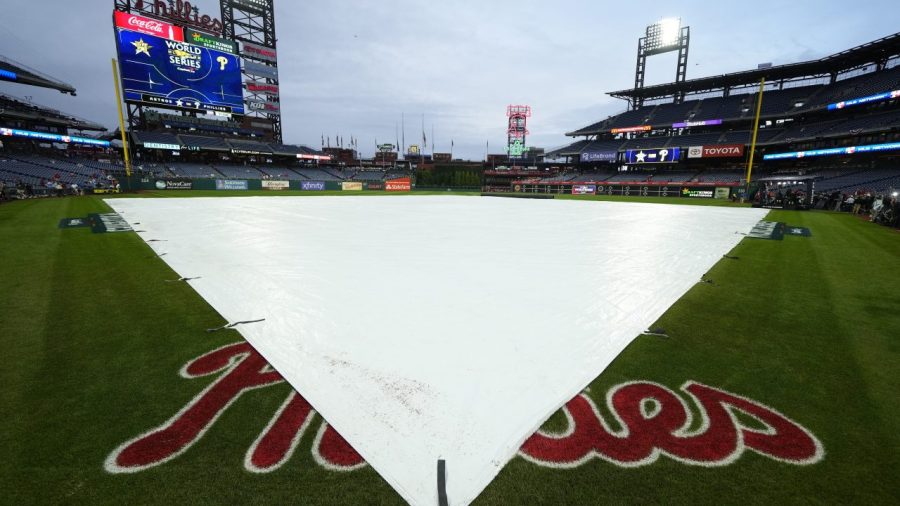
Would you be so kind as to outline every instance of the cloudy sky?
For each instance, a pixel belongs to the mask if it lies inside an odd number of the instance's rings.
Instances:
[[[394,142],[396,127],[405,113],[407,145],[421,140],[423,113],[430,145],[433,124],[436,151],[449,151],[452,138],[455,156],[482,160],[487,140],[492,152],[500,153],[505,142],[507,104],[527,104],[533,107],[528,145],[553,148],[567,143],[563,133],[625,110],[625,103],[604,94],[632,86],[637,42],[647,25],[665,17],[681,17],[692,29],[688,79],[748,69],[762,62],[786,63],[825,56],[896,32],[895,3],[890,1],[774,0],[753,2],[545,0],[445,0],[441,1],[277,0],[276,15],[285,141],[319,147],[321,135],[359,138],[361,153],[371,155],[376,143]],[[111,23],[112,0],[4,2],[0,24],[0,53],[76,86],[79,95],[75,98],[52,91],[0,82],[0,91],[32,100],[115,128],[117,122],[110,62],[116,51]],[[653,57],[649,62],[647,85],[673,80],[675,72],[674,54]],[[201,11],[219,16],[217,0],[195,0]]]

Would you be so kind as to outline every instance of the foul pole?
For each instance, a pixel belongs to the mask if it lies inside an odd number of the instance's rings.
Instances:
[[[114,57],[112,60],[112,66],[115,90],[116,94],[118,111],[119,123],[125,163],[126,176],[130,178],[132,174],[130,157],[129,152],[122,105],[122,96],[119,85],[119,78],[117,61]]]
[[[759,94],[753,130],[752,135],[746,181],[747,191],[749,193],[752,176],[752,170],[754,159],[756,146],[763,99],[763,95],[765,83],[765,78],[763,78],[760,83]]]

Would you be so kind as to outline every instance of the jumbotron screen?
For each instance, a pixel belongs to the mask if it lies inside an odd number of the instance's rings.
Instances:
[[[239,114],[244,114],[244,107],[240,64],[237,56],[186,43],[128,30],[118,29],[118,49],[125,101],[161,107]]]

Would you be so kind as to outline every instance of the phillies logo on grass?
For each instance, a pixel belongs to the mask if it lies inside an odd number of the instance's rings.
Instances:
[[[613,428],[588,395],[580,394],[563,408],[568,427],[561,433],[537,432],[524,443],[518,455],[535,464],[552,468],[574,468],[598,459],[623,467],[636,467],[653,463],[662,456],[685,464],[711,467],[733,464],[746,450],[777,461],[798,465],[814,464],[824,459],[824,447],[811,432],[779,412],[756,401],[695,382],[688,382],[681,387],[683,395],[652,382],[630,382],[615,386],[606,395],[606,407],[617,428]],[[168,462],[185,453],[211,429],[219,417],[246,392],[275,385],[285,381],[247,342],[241,342],[219,348],[187,363],[180,372],[181,377],[192,379],[218,374],[217,378],[167,421],[122,444],[107,457],[104,466],[109,473],[136,473]],[[315,420],[316,413],[305,399],[292,391],[246,451],[243,466],[252,473],[271,473],[288,461]],[[335,471],[351,471],[364,466],[366,461],[326,422],[321,420],[315,433],[311,450],[313,459],[320,467]],[[695,424],[686,396],[700,415],[700,424]]]

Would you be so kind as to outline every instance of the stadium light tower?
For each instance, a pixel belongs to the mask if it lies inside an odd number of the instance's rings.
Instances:
[[[507,107],[508,127],[508,138],[507,151],[510,159],[513,160],[522,158],[526,150],[526,137],[529,133],[527,129],[527,120],[531,115],[531,107],[527,105],[511,105]]]
[[[676,77],[676,83],[684,82],[686,78],[690,33],[690,27],[682,26],[680,18],[668,18],[651,25],[646,28],[645,36],[639,39],[635,81],[635,91],[642,89],[644,85],[647,58],[650,56],[678,51],[678,61]],[[643,98],[635,96],[631,108],[636,109],[643,105]],[[675,97],[675,103],[682,103],[684,99],[684,92],[678,92]]]

